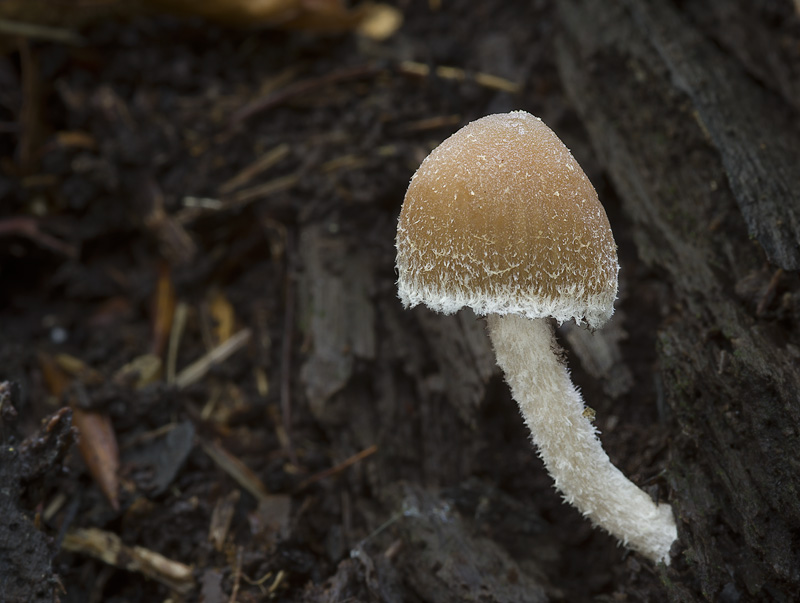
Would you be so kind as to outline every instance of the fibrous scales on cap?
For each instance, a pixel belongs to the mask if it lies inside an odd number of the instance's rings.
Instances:
[[[396,241],[399,297],[407,308],[422,304],[447,315],[467,306],[487,318],[489,334],[499,363],[547,469],[565,500],[628,547],[655,561],[670,564],[669,548],[678,536],[671,506],[656,503],[612,464],[597,437],[597,430],[585,414],[584,403],[557,351],[551,318],[560,323],[571,319],[597,329],[611,317],[617,292],[617,250],[607,217],[591,183],[563,142],[539,119],[522,110],[480,118],[457,131],[429,154],[412,178],[399,217]]]

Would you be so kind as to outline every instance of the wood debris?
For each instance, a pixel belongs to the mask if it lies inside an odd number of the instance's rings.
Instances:
[[[129,546],[124,544],[119,536],[111,532],[95,528],[68,530],[62,542],[62,548],[67,551],[89,555],[113,566],[132,572],[139,573],[164,585],[180,594],[188,594],[195,586],[192,567],[166,557],[156,552],[140,546]]]

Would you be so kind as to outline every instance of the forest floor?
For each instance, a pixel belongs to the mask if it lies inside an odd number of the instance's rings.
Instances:
[[[472,402],[459,407],[445,389],[458,372],[436,353],[436,316],[423,309],[405,313],[394,293],[394,227],[408,180],[429,150],[463,124],[488,113],[525,109],[541,117],[565,140],[595,183],[617,234],[628,298],[637,298],[638,313],[621,299],[618,314],[626,317],[621,363],[629,375],[615,388],[583,367],[566,342],[575,377],[593,408],[609,455],[627,475],[667,497],[659,475],[668,459],[653,368],[652,330],[659,301],[659,282],[638,264],[619,209],[561,87],[552,55],[558,25],[550,2],[399,2],[404,25],[382,42],[351,34],[226,28],[200,20],[157,16],[95,22],[81,29],[82,45],[19,38],[0,58],[0,434],[0,507],[8,520],[0,530],[0,601],[200,601],[665,601],[659,570],[592,528],[554,492],[492,359],[481,359]]]

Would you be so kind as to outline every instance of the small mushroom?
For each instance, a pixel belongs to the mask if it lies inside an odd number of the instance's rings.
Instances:
[[[447,315],[467,306],[486,318],[496,357],[546,467],[566,501],[629,547],[657,562],[670,563],[669,550],[678,533],[670,505],[657,504],[614,466],[603,449],[583,401],[558,350],[551,320],[585,322],[592,328],[600,327],[612,316],[619,268],[616,247],[607,217],[591,183],[562,141],[539,119],[522,110],[480,118],[459,130],[429,154],[412,178],[400,213],[396,241],[399,297],[407,308],[422,304]]]

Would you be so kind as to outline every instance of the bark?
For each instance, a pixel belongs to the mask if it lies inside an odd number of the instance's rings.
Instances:
[[[669,476],[679,527],[678,557],[663,577],[673,600],[791,600],[800,589],[800,465],[795,454],[800,444],[800,283],[796,272],[800,266],[800,123],[798,119],[797,34],[790,2],[755,7],[746,2],[703,1],[679,13],[673,3],[624,0],[599,3],[572,1],[558,3],[564,28],[556,49],[561,78],[617,191],[632,228],[638,256],[669,285],[668,313],[661,317],[657,337],[660,382],[672,413]]]

